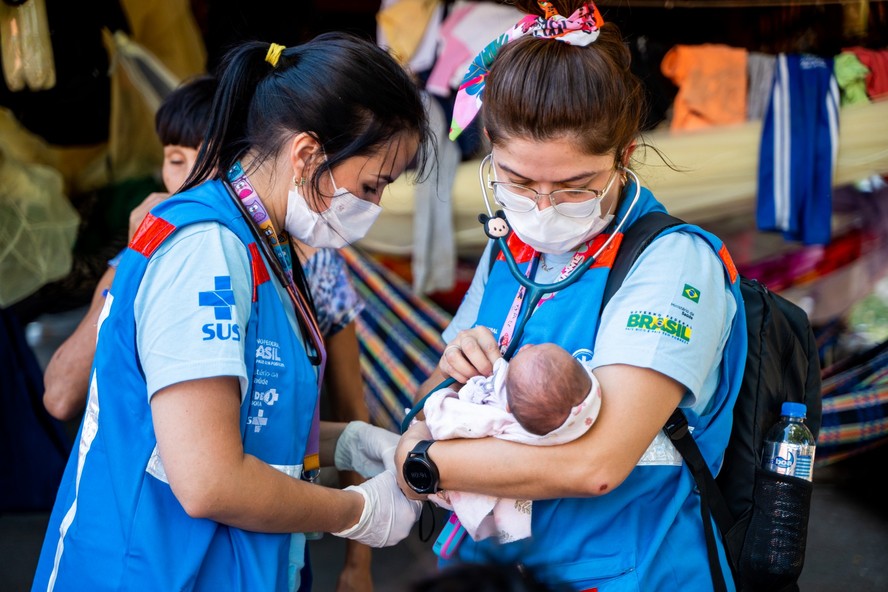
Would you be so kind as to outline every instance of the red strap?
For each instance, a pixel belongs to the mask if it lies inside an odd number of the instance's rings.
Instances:
[[[737,269],[727,249],[726,245],[723,244],[721,248],[718,253],[719,257],[720,257],[729,273],[730,279],[732,284],[736,281],[738,274]]]
[[[507,246],[518,264],[529,262],[535,252],[533,248],[527,245],[518,237],[516,233],[512,232],[507,239]],[[612,267],[619,249],[622,239],[622,234],[618,234],[612,241],[591,266],[592,267]],[[589,247],[584,255],[588,257],[598,251],[598,250],[611,235],[600,234],[593,239]],[[500,250],[496,258],[497,261],[505,261],[505,256]]]
[[[130,242],[129,247],[147,257],[150,257],[163,242],[176,230],[175,226],[163,219],[155,216],[149,213],[144,218]]]
[[[253,285],[253,292],[252,301],[255,302],[258,300],[258,287],[270,279],[268,271],[262,258],[256,243],[250,243],[249,248],[250,254]]]
[[[600,267],[611,268],[614,263],[620,247],[623,237],[623,233],[619,233],[614,236],[612,240],[591,266],[592,267]],[[598,235],[592,242],[587,251],[587,256],[591,256],[598,251],[611,235]]]

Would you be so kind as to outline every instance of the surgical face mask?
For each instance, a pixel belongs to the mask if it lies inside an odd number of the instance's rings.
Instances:
[[[512,229],[523,242],[540,253],[561,254],[569,251],[599,234],[609,225],[613,218],[611,213],[601,216],[601,199],[591,199],[585,202],[560,204],[559,208],[571,208],[571,214],[584,217],[573,217],[560,214],[551,206],[541,211],[536,207],[527,212],[517,212],[509,210],[509,203],[526,203],[528,199],[509,191],[501,185],[497,189],[497,198],[504,207],[506,217]]]
[[[357,197],[344,188],[338,188],[333,180],[334,193],[328,209],[319,213],[310,208],[305,198],[295,187],[289,192],[285,222],[285,228],[291,236],[314,248],[340,248],[357,241],[364,237],[381,212],[381,207]]]

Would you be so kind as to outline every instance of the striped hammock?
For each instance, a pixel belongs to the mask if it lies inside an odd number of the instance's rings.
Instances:
[[[356,320],[356,330],[359,343],[361,372],[365,385],[365,400],[369,408],[371,423],[398,432],[403,418],[422,382],[426,380],[436,366],[445,346],[440,334],[450,322],[450,315],[427,298],[415,294],[407,283],[399,276],[353,246],[339,250],[347,264],[355,288],[366,305]]]
[[[822,423],[817,443],[816,464],[820,466],[836,462],[878,446],[888,443],[888,342],[885,342],[824,369],[822,387]]]

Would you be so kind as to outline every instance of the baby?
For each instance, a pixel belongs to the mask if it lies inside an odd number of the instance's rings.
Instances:
[[[503,359],[496,360],[491,377],[475,376],[458,390],[442,389],[432,394],[425,403],[424,411],[428,428],[435,439],[495,437],[532,445],[555,445],[571,441],[585,433],[597,417],[601,402],[599,385],[593,374],[561,347],[547,343],[522,347],[509,363]],[[449,491],[429,497],[435,502],[454,511],[467,532],[476,540],[496,535],[502,543],[530,537],[531,505],[529,501],[504,499],[478,494]]]

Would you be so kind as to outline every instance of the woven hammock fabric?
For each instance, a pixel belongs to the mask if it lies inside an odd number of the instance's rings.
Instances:
[[[412,406],[413,396],[435,368],[445,345],[441,338],[441,333],[451,320],[449,315],[429,299],[416,295],[401,277],[355,248],[351,247],[339,250],[347,264],[355,288],[366,306],[356,319],[356,330],[359,344],[361,372],[365,385],[365,400],[369,408],[371,423],[398,432],[406,409]]]
[[[816,461],[817,466],[829,464],[860,453],[888,442],[888,341],[824,370],[822,388],[822,426],[818,437]]]

